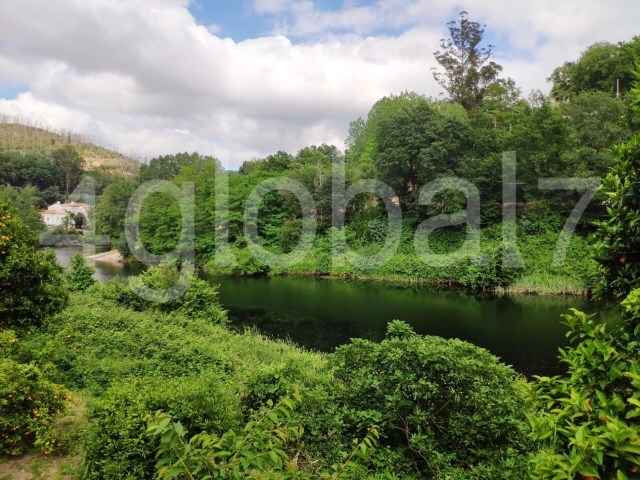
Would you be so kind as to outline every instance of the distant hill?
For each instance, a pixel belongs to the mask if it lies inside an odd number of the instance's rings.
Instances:
[[[92,144],[88,139],[76,134],[65,132],[56,133],[47,129],[27,125],[4,118],[0,115],[0,151],[7,151],[40,154],[46,154],[68,143],[72,144],[84,158],[86,169],[101,166],[105,167],[110,172],[121,175],[126,178],[130,178],[139,174],[140,162],[132,158],[111,150]]]

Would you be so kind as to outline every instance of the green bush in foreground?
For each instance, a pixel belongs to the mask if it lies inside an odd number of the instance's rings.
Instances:
[[[640,287],[640,135],[636,135],[629,142],[614,149],[617,159],[612,171],[604,178],[602,188],[607,206],[608,218],[598,223],[596,235],[598,241],[594,249],[594,255],[600,266],[599,276],[595,294],[602,299],[614,298],[619,300],[625,297],[632,289]]]
[[[8,209],[0,205],[0,293],[0,326],[18,326],[23,327],[41,324],[45,318],[63,309],[69,298],[63,279],[63,269],[57,264],[54,253],[49,250],[37,250],[38,236]]]
[[[597,322],[594,318],[576,310],[565,316],[575,346],[561,351],[561,360],[568,365],[568,375],[560,377],[538,377],[534,398],[542,408],[530,417],[535,436],[545,447],[535,458],[535,478],[551,479],[584,477],[621,480],[637,478],[640,464],[640,328],[640,289],[635,289],[622,304],[622,318],[620,323],[610,331],[605,324]]]
[[[305,432],[301,426],[286,426],[287,421],[301,402],[300,394],[295,389],[293,394],[284,398],[275,406],[271,400],[258,411],[253,413],[243,428],[228,431],[221,435],[199,433],[187,440],[187,432],[181,423],[160,412],[150,419],[148,433],[159,439],[158,460],[156,466],[158,479],[171,480],[186,478],[237,479],[246,478],[296,479],[329,478],[334,479],[363,478],[367,471],[357,461],[364,458],[377,446],[378,428],[373,425],[362,441],[355,440],[351,450],[343,453],[340,461],[335,461],[330,468],[319,470],[312,465],[299,465],[299,454],[293,454],[292,449]]]
[[[526,385],[512,369],[485,350],[465,342],[417,335],[405,322],[394,321],[389,325],[386,339],[379,344],[359,339],[339,348],[328,359],[334,375],[333,394],[341,420],[343,437],[362,436],[371,424],[380,425],[380,445],[402,450],[404,459],[411,459],[424,478],[523,478],[527,470],[526,459],[532,445],[529,440],[525,412]],[[382,469],[382,465],[374,466],[373,471]]]
[[[46,380],[38,368],[32,365],[21,364],[3,356],[0,359],[0,455],[9,455],[14,456],[22,454],[34,447],[47,454],[58,451],[62,444],[55,431],[54,424],[59,414],[63,411],[66,394],[63,388]],[[0,337],[0,342],[7,342],[14,343],[15,339],[9,331]]]
[[[48,320],[45,331],[33,333],[21,353],[44,364],[55,380],[95,397],[87,403],[87,426],[82,445],[85,478],[151,478],[164,432],[176,441],[193,442],[193,451],[207,452],[213,443],[226,446],[232,437],[245,439],[254,434],[266,441],[278,432],[302,427],[303,434],[282,443],[278,460],[268,460],[259,476],[252,466],[243,473],[261,478],[282,478],[282,472],[304,478],[338,474],[345,462],[354,461],[352,478],[388,479],[449,478],[522,478],[526,473],[526,455],[533,446],[528,438],[524,384],[517,374],[485,350],[461,341],[418,336],[404,322],[393,322],[383,343],[356,340],[325,357],[279,342],[267,340],[254,333],[236,334],[203,318],[191,318],[175,311],[166,313],[154,306],[139,312],[112,302],[113,285],[95,285],[86,291],[72,294],[69,308]],[[282,401],[297,383],[300,387],[301,404],[266,430],[250,432],[251,419],[271,401]],[[147,417],[160,410],[171,418],[159,438],[146,436]],[[366,456],[349,457],[370,432],[371,425],[379,425],[380,441],[372,451],[365,442]],[[248,451],[264,457],[270,450],[252,444]],[[216,451],[224,462],[233,461],[226,448]]]
[[[88,426],[83,439],[83,479],[125,478],[136,479],[153,479],[157,444],[156,440],[146,435],[147,416],[159,410],[166,412],[193,432],[210,431],[221,432],[237,424],[240,417],[239,403],[233,389],[229,389],[214,375],[196,376],[167,379],[157,378],[142,378],[116,383],[100,397],[90,402],[87,414]]]

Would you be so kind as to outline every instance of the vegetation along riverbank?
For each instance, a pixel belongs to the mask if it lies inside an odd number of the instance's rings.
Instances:
[[[596,479],[634,480],[640,478],[640,90],[632,71],[640,58],[640,37],[616,44],[596,43],[577,59],[553,70],[550,96],[534,93],[527,99],[479,44],[484,30],[463,12],[436,56],[441,68],[436,75],[449,97],[438,101],[409,91],[380,99],[365,118],[352,121],[344,153],[329,145],[304,147],[295,154],[283,152],[244,162],[238,171],[226,172],[217,159],[196,153],[161,156],[141,165],[115,154],[99,166],[102,151],[52,134],[37,142],[38,129],[1,128],[13,132],[0,151],[0,478],[28,468],[34,477],[81,479],[361,479],[365,480]],[[387,280],[505,292],[588,294],[601,305],[616,305],[616,321],[607,323],[573,308],[563,317],[571,344],[557,353],[566,370],[556,376],[524,376],[485,349],[460,339],[420,335],[401,318],[390,317],[380,342],[356,337],[325,354],[232,328],[216,287],[189,272],[192,266],[218,274],[247,276],[301,274]],[[98,282],[82,254],[72,257],[68,270],[59,265],[52,250],[41,248],[42,218],[58,215],[63,222],[49,225],[47,239],[81,235],[86,240],[109,240],[123,258],[137,257],[142,249],[162,259],[138,275]],[[598,180],[597,196],[570,226],[576,230],[569,241],[556,246],[561,231],[590,184],[564,183],[577,189],[540,188],[549,177]],[[269,262],[264,258],[292,254],[311,222],[318,231],[308,251],[293,263]],[[340,203],[350,187],[370,177],[383,181],[395,195],[372,189]],[[373,262],[387,241],[388,221],[397,221],[399,242],[385,263]],[[276,182],[285,177],[306,188],[315,206],[313,210]],[[421,186],[443,178],[457,177],[426,202]],[[506,150],[517,152],[517,176],[509,177],[504,162]],[[141,185],[159,181],[167,188],[137,199]],[[274,186],[257,201],[253,189],[266,180]],[[475,187],[479,195],[479,217],[471,215]],[[87,215],[50,208],[86,207]],[[252,254],[258,242],[268,254],[260,258]],[[613,70],[617,75],[618,95],[611,91]],[[345,224],[336,226],[334,215],[345,215]],[[133,224],[140,236],[127,242]],[[470,242],[467,227],[478,220]],[[94,152],[86,164],[82,152]],[[245,213],[253,204],[259,215]],[[567,259],[555,261],[564,248]],[[28,131],[29,142],[18,141]]]

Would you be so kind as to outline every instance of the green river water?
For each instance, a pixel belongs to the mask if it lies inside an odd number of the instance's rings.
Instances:
[[[328,352],[356,337],[378,340],[383,339],[387,323],[396,318],[410,323],[418,333],[465,340],[486,348],[525,375],[549,375],[560,373],[563,368],[557,359],[557,349],[566,344],[565,329],[560,317],[570,306],[591,311],[596,308],[581,297],[503,296],[419,287],[411,287],[307,277],[240,278],[205,276],[206,280],[219,285],[220,301],[229,312],[233,327],[238,329],[253,328],[270,337],[288,339],[307,348]],[[116,275],[131,275],[140,272],[140,265],[122,266],[98,263],[96,277],[103,281]],[[59,261],[65,266],[78,247],[56,248]]]

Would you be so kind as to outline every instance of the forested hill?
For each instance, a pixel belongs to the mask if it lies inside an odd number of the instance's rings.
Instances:
[[[111,173],[127,178],[132,178],[138,175],[140,167],[140,162],[128,156],[93,144],[88,139],[76,134],[64,132],[57,133],[46,129],[22,124],[13,119],[3,118],[0,114],[0,152],[15,152],[24,154],[47,155],[65,144],[71,144],[83,158],[87,170],[100,167]]]

